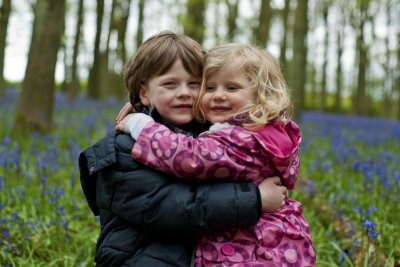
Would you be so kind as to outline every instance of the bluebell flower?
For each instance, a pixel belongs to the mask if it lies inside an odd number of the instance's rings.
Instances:
[[[373,239],[375,239],[379,236],[380,232],[377,232],[375,228],[377,225],[377,223],[371,221],[367,219],[366,219],[364,223],[364,225],[367,231],[368,236]]]
[[[10,237],[9,230],[7,229],[3,229],[2,234],[4,239],[8,239]]]
[[[8,135],[4,137],[2,143],[4,147],[6,147],[10,146],[12,142],[10,137]]]
[[[12,219],[15,223],[16,222],[19,220],[18,212],[13,212],[12,215]]]
[[[57,188],[56,193],[56,197],[58,198],[64,195],[64,192],[62,188]]]
[[[0,175],[0,192],[4,192],[5,187],[4,186],[4,179],[2,175]]]

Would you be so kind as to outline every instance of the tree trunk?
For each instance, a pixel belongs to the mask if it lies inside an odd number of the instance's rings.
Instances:
[[[119,56],[123,63],[127,62],[126,47],[125,42],[127,26],[130,13],[129,14],[130,8],[130,1],[128,0],[123,0],[120,6],[120,10],[121,18],[118,24],[117,23],[118,35],[118,52]]]
[[[385,39],[385,44],[386,54],[385,52],[386,60],[386,64],[384,64],[383,68],[387,77],[384,79],[383,110],[383,114],[385,118],[393,117],[393,106],[394,102],[393,100],[395,93],[393,84],[394,82],[394,72],[391,67],[392,52],[390,46],[390,36],[388,33]],[[389,30],[392,24],[391,6],[389,1],[386,5],[386,24]]]
[[[328,13],[329,9],[328,8],[328,3],[324,2],[323,3],[323,19],[325,28],[324,41],[324,53],[323,60],[322,75],[322,79],[320,91],[321,92],[320,97],[320,110],[324,111],[326,110],[327,96],[327,73],[328,57],[329,35]]]
[[[336,39],[337,47],[337,55],[336,62],[337,60],[336,73],[336,88],[334,104],[334,108],[335,112],[341,112],[342,106],[341,108],[342,92],[342,85],[343,87],[342,78],[342,63],[341,63],[343,51],[343,41],[342,43],[343,28],[341,28],[345,25],[338,25],[337,36],[337,41]]]
[[[238,0],[234,0],[232,4],[231,1],[227,0],[226,1],[226,5],[228,9],[228,19],[227,17],[228,30],[227,37],[229,42],[231,42],[233,41],[236,34],[237,28],[236,19],[238,16],[238,8],[239,4]]]
[[[287,44],[287,34],[289,30],[288,23],[288,19],[290,11],[290,0],[285,0],[285,5],[283,10],[282,11],[282,17],[283,31],[283,35],[280,48],[280,58],[279,58],[282,70],[285,75],[287,72],[287,60],[286,56]]]
[[[57,55],[61,42],[61,38],[64,28],[65,0],[60,0],[56,1],[50,0],[37,0],[35,10],[35,17],[33,25],[33,30],[25,76],[22,86],[22,91],[20,95],[17,107],[13,132],[26,135],[30,132],[48,133],[52,127],[52,121],[55,86],[55,74]]]
[[[308,9],[308,0],[298,0],[296,9],[295,13],[295,17],[293,33],[293,57],[292,61],[290,65],[289,85],[292,90],[292,98],[294,106],[294,119],[298,121],[300,120],[301,113],[304,107],[305,93],[306,72],[307,58],[307,46],[308,16],[307,7]]]
[[[364,31],[363,29],[364,25],[362,25],[360,29],[360,35],[357,40],[358,48],[357,46],[358,58],[358,69],[357,84],[355,104],[356,110],[356,114],[362,115],[366,115],[367,106],[366,91],[366,75],[367,55],[367,51],[366,45],[364,41]]]
[[[400,46],[397,46],[397,64],[395,68],[394,73],[397,73],[395,77],[394,83],[394,87],[393,91],[397,91],[398,98],[397,103],[397,119],[399,119],[400,121],[400,63],[399,65],[400,59]],[[400,40],[400,32],[398,32],[397,36],[397,40]]]
[[[11,0],[3,0],[3,3],[0,9],[0,99],[5,93],[5,89],[4,66],[5,56],[6,40],[9,17],[11,10]]]
[[[118,35],[118,41],[117,54],[119,58],[119,62],[117,72],[111,77],[112,83],[114,86],[114,95],[119,99],[123,99],[127,97],[124,81],[121,74],[122,72],[122,67],[127,61],[127,55],[125,42],[129,16],[130,6],[130,0],[123,0],[119,7],[120,11],[121,17],[117,25]]]
[[[206,0],[187,0],[187,11],[184,24],[184,34],[190,36],[201,44],[203,43],[204,39],[204,18],[205,14]]]
[[[79,3],[77,16],[77,20],[75,36],[75,40],[73,50],[73,54],[71,70],[71,79],[69,83],[68,84],[68,97],[70,100],[75,99],[79,91],[80,87],[79,76],[77,68],[77,60],[79,52],[79,48],[81,37],[81,31],[83,23],[83,8],[84,0],[79,0]]]
[[[143,40],[143,33],[144,15],[144,9],[145,3],[144,5],[144,0],[139,0],[138,9],[139,16],[138,17],[138,22],[136,38],[136,50],[142,44]]]
[[[365,42],[364,28],[366,21],[368,5],[368,1],[361,0],[359,10],[359,22],[357,38],[356,44],[358,45],[356,50],[358,54],[357,56],[358,60],[358,66],[357,85],[354,105],[356,114],[361,115],[367,115],[368,105],[367,101],[366,88],[366,71],[368,58],[367,57],[367,46]]]
[[[253,41],[262,47],[266,47],[268,41],[270,26],[272,14],[272,11],[270,5],[270,0],[261,0],[261,8],[258,19],[258,25],[253,30]]]
[[[98,99],[100,96],[99,88],[100,70],[100,42],[102,30],[102,23],[104,12],[104,0],[97,0],[97,12],[96,29],[96,33],[94,47],[94,57],[93,64],[89,72],[88,87],[88,97],[94,99]]]

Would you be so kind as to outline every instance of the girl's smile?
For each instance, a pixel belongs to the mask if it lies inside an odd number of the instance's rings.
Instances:
[[[209,78],[205,80],[205,88],[202,89],[206,91],[202,96],[201,103],[201,107],[207,120],[212,123],[222,122],[237,114],[243,113],[254,104],[255,94],[248,79],[241,71],[237,63],[224,66],[215,73],[211,74]]]

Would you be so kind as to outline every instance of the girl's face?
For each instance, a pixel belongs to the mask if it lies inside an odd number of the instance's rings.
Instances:
[[[156,108],[163,119],[172,124],[178,126],[188,123],[194,118],[192,109],[194,102],[198,95],[199,90],[200,78],[192,76],[191,74],[186,71],[180,59],[177,59],[175,62],[165,74],[151,78],[143,85],[140,91],[140,98],[143,105],[147,106],[151,109]]]
[[[200,101],[200,104],[205,116],[206,120],[212,123],[222,122],[228,119],[234,115],[242,113],[248,108],[254,105],[255,98],[255,94],[247,78],[238,69],[237,64],[227,64],[216,73],[211,75],[207,81],[206,79],[206,90]]]

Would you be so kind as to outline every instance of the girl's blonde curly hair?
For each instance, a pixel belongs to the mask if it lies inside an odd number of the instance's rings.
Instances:
[[[291,103],[287,85],[285,81],[279,65],[275,58],[265,49],[254,46],[231,43],[218,46],[210,50],[207,54],[203,74],[203,79],[199,97],[196,102],[194,107],[196,118],[200,121],[205,122],[205,116],[200,104],[202,98],[206,92],[208,79],[228,65],[237,67],[239,71],[243,73],[250,83],[255,95],[254,105],[244,111],[246,119],[242,122],[245,128],[254,130],[264,126],[272,120],[276,120],[287,123],[291,116]],[[240,118],[243,118],[243,113],[234,115],[241,115]]]

